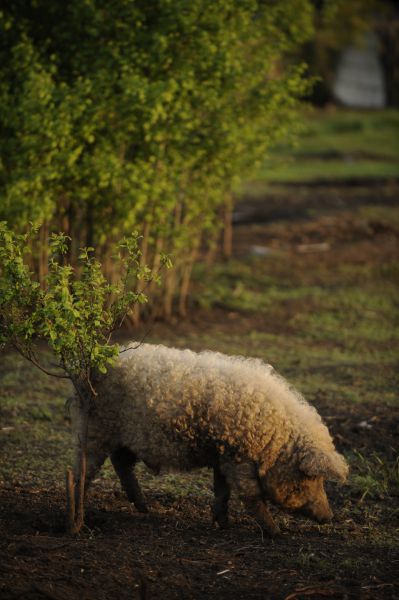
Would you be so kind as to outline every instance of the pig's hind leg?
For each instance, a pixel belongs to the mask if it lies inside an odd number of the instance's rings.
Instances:
[[[218,467],[214,467],[214,481],[213,486],[215,498],[212,508],[213,522],[218,524],[220,528],[226,528],[228,525],[228,503],[230,496],[230,488],[225,476]]]
[[[122,488],[126,492],[129,502],[133,503],[138,511],[144,513],[148,512],[144,497],[137,479],[134,472],[134,466],[137,461],[135,454],[127,448],[123,447],[120,447],[111,454],[111,460],[115,470],[120,480]]]

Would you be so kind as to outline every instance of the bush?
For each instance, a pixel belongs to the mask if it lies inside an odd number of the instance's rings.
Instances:
[[[42,282],[46,276],[50,233],[61,230],[74,240],[67,253],[68,260],[76,266],[81,246],[95,246],[108,276],[115,272],[111,251],[112,241],[135,229],[141,233],[142,262],[157,270],[160,250],[174,255],[175,269],[166,276],[157,311],[170,316],[177,293],[179,311],[184,313],[193,263],[202,245],[213,246],[223,224],[222,214],[231,206],[231,193],[239,181],[253,173],[273,143],[292,134],[296,104],[308,86],[302,65],[289,65],[282,60],[311,36],[313,8],[310,0],[243,0],[172,0],[129,0],[56,3],[49,0],[11,2],[0,14],[0,117],[1,123],[0,216],[18,231],[25,232],[28,221],[43,223],[40,239],[33,244],[33,266]]]

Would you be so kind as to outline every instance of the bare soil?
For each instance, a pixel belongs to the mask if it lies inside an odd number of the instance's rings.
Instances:
[[[398,498],[391,495],[369,498],[367,504],[347,486],[343,490],[329,484],[328,491],[335,514],[335,523],[323,526],[273,510],[282,530],[281,536],[272,540],[264,537],[257,525],[233,501],[230,529],[220,530],[210,524],[209,493],[181,496],[152,490],[146,493],[151,513],[143,515],[131,509],[117,485],[102,479],[94,487],[87,505],[86,528],[75,538],[67,537],[64,525],[64,493],[62,487],[38,487],[19,478],[0,485],[0,600],[6,600],[183,599],[207,599],[284,600],[329,598],[370,600],[399,598],[399,544],[393,533],[385,539],[379,537],[379,527],[388,523],[390,532],[398,532],[399,520]],[[271,214],[253,223],[256,213],[244,224],[237,225],[235,232],[235,253],[240,258],[255,244],[293,249],[293,269],[303,269],[304,278],[321,250],[303,244],[333,243],[342,257],[350,253],[352,259],[379,260],[382,255],[392,257],[395,250],[393,239],[398,237],[395,225],[380,225],[377,219],[368,232],[352,215],[353,188],[330,188],[327,194],[345,204],[339,220],[332,216],[315,220],[304,215],[309,208],[304,191],[299,213],[292,208],[298,201],[297,196],[292,199],[290,221],[278,224]],[[338,403],[321,392],[314,401],[326,421],[341,451],[379,452],[392,461],[398,449],[399,427],[399,408],[375,404]],[[253,315],[230,319],[220,308],[211,312],[193,311],[185,322],[155,325],[158,335],[170,340],[214,325],[244,332],[250,327],[284,332],[287,325],[283,308],[280,318],[270,323]],[[291,188],[282,202],[288,204],[294,193]],[[368,189],[368,196],[381,194],[380,188]],[[315,198],[313,189],[306,197]]]
[[[231,528],[223,531],[211,527],[207,503],[198,498],[175,499],[153,494],[149,497],[150,516],[131,512],[122,498],[112,490],[98,488],[91,498],[87,516],[87,526],[77,539],[70,539],[64,534],[63,493],[55,490],[14,488],[1,490],[2,537],[0,547],[4,557],[0,572],[1,581],[0,599],[42,599],[69,600],[75,598],[91,599],[196,598],[284,599],[312,597],[353,598],[397,598],[397,577],[395,566],[399,560],[399,552],[389,546],[382,552],[365,546],[361,529],[368,526],[357,517],[344,519],[340,514],[343,499],[333,496],[332,501],[338,514],[333,531],[301,520],[286,518],[282,535],[276,540],[264,539],[255,524],[237,510],[233,511]],[[384,502],[385,515],[395,510],[395,505]],[[333,561],[338,558],[347,567],[337,571]],[[368,560],[358,565],[356,556],[365,552]],[[377,501],[375,507],[376,519],[382,508]]]

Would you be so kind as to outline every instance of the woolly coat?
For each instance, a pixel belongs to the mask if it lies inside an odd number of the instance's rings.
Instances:
[[[209,351],[199,353],[156,345],[131,343],[132,348],[122,352],[117,364],[95,384],[98,394],[95,408],[90,418],[88,452],[90,462],[101,464],[106,456],[120,446],[128,448],[149,467],[157,472],[162,469],[188,470],[195,467],[214,466],[224,460],[236,464],[247,461],[254,462],[260,474],[267,472],[282,456],[285,462],[291,459],[324,464],[327,477],[344,480],[348,471],[344,458],[336,452],[330,435],[317,412],[269,365],[260,360],[229,356]],[[78,434],[78,419],[76,409],[72,420],[76,441]]]

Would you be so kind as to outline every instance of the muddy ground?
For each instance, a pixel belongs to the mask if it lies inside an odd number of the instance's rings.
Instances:
[[[205,471],[199,476],[200,490],[181,483],[178,494],[172,487],[159,489],[153,483],[145,488],[151,514],[141,515],[129,507],[113,478],[102,478],[95,483],[87,507],[86,527],[77,538],[67,537],[64,528],[64,494],[61,484],[25,476],[21,470],[0,480],[0,600],[8,600],[181,599],[264,599],[283,600],[329,598],[373,600],[399,598],[398,490],[391,484],[396,477],[399,430],[399,408],[397,403],[337,401],[337,396],[319,389],[311,397],[333,433],[338,449],[353,459],[356,468],[356,455],[366,460],[371,478],[381,462],[391,483],[360,489],[353,484],[339,488],[328,483],[328,491],[335,514],[335,522],[323,526],[272,509],[282,531],[281,537],[267,539],[235,500],[231,505],[231,528],[222,531],[212,526],[210,516],[210,475]],[[379,218],[361,219],[353,212],[361,203],[377,206],[393,206],[399,199],[397,185],[349,187],[290,188],[267,199],[249,200],[236,209],[241,212],[235,227],[235,255],[239,261],[252,252],[286,251],[291,253],[289,264],[271,265],[269,269],[291,269],[306,279],[316,264],[324,260],[326,273],[338,261],[352,263],[364,261],[392,263],[397,255],[398,225]],[[270,320],[266,314],[227,311],[216,305],[211,309],[192,307],[188,320],[170,325],[160,323],[152,326],[151,333],[155,338],[172,343],[201,335],[203,331],[244,336],[251,330],[283,335],[290,330],[289,305],[283,303]],[[51,446],[41,439],[42,450],[51,454]],[[369,364],[361,375],[366,380]],[[300,301],[294,309],[300,312]]]

